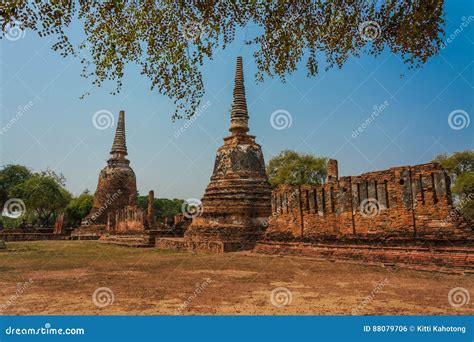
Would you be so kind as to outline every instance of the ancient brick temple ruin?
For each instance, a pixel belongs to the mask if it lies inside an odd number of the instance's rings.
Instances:
[[[452,219],[453,204],[450,189],[450,180],[444,169],[437,163],[392,168],[382,171],[371,172],[356,176],[338,177],[337,161],[329,159],[327,167],[327,180],[325,184],[314,186],[282,186],[272,192],[272,218],[266,233],[266,239],[301,240],[321,240],[380,239],[396,241],[420,238],[424,240],[442,240],[449,239],[453,244],[456,240],[463,242],[469,235],[468,223],[458,218]]]
[[[135,173],[130,166],[130,161],[126,159],[127,153],[125,130],[125,115],[124,111],[120,111],[114,139],[110,153],[111,157],[107,161],[107,166],[102,169],[99,175],[97,188],[94,195],[93,206],[90,213],[83,220],[80,228],[75,230],[73,235],[93,235],[100,236],[104,231],[108,222],[109,213],[115,215],[115,212],[129,206],[136,206],[137,202],[137,190]]]
[[[474,237],[473,224],[462,218],[453,206],[450,188],[450,178],[438,162],[412,166],[395,167],[382,171],[371,172],[356,176],[338,177],[337,161],[329,159],[327,167],[327,179],[325,184],[314,186],[281,186],[272,192],[272,215],[264,239],[256,246],[256,251],[261,253],[296,254],[318,257],[341,259],[357,259],[369,262],[378,262],[411,265],[423,265],[459,268],[474,271]]]
[[[261,148],[255,141],[255,137],[248,134],[248,114],[245,93],[242,58],[238,56],[237,61],[231,113],[230,135],[224,139],[224,145],[219,148],[216,156],[213,174],[202,199],[202,215],[195,216],[190,227],[186,230],[184,240],[176,244],[185,244],[187,249],[198,251],[222,252],[253,248],[255,244],[263,235],[265,225],[271,213],[271,190],[265,170],[265,165]],[[172,246],[174,242],[164,239],[158,239],[158,246],[167,247]]]

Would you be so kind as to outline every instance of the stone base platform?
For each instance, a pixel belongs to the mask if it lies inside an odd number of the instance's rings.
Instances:
[[[0,241],[0,251],[2,249],[6,249],[6,246],[5,241],[1,240]]]
[[[255,253],[278,255],[298,255],[333,261],[338,260],[349,260],[383,266],[395,266],[420,270],[437,271],[452,273],[474,274],[474,247],[443,247],[403,246],[398,247],[390,246],[356,245],[312,244],[296,242],[272,242],[262,241],[256,244]]]
[[[36,233],[24,232],[26,233],[18,232],[12,233],[0,233],[0,241],[2,240],[6,242],[30,241],[58,240],[67,240],[70,236],[66,234],[41,233]]]
[[[215,241],[211,241],[195,242],[185,238],[169,238],[157,237],[156,240],[155,246],[160,249],[164,249],[180,251],[188,251],[206,253],[218,253],[235,252],[245,250],[253,249],[255,246],[255,242],[245,243],[237,242]]]
[[[151,247],[155,247],[155,238],[156,234],[153,232],[147,232],[139,234],[135,233],[133,234],[126,234],[106,235],[100,236],[99,243],[119,245],[122,246],[142,248]]]
[[[103,235],[106,233],[106,226],[104,225],[91,225],[89,226],[82,226],[77,228],[72,231],[70,238],[72,240],[97,240]]]

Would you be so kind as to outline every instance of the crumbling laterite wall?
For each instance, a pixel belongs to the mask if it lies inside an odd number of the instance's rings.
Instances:
[[[372,239],[377,242],[381,239],[410,240],[417,238],[439,240],[461,241],[473,235],[469,223],[452,214],[454,210],[450,190],[450,180],[444,169],[437,162],[413,166],[396,167],[381,171],[365,173],[358,176],[338,177],[337,162],[329,160],[328,165],[328,176],[325,184],[316,186],[282,186],[272,191],[272,215],[265,236],[267,240],[287,241],[294,240],[332,240],[341,242],[347,239]]]

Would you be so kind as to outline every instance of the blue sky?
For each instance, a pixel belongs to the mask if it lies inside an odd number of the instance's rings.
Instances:
[[[338,159],[340,175],[353,175],[396,166],[429,162],[438,154],[474,148],[474,122],[461,129],[452,129],[448,122],[449,113],[461,110],[470,118],[474,115],[474,19],[439,53],[420,69],[409,70],[399,57],[386,51],[378,57],[366,56],[351,59],[342,69],[321,70],[316,78],[307,78],[304,64],[283,83],[278,79],[268,79],[263,83],[256,83],[254,76],[256,69],[252,56],[252,47],[243,44],[244,35],[252,36],[256,29],[251,27],[239,30],[234,44],[204,65],[203,71],[206,90],[203,103],[209,102],[208,108],[176,139],[175,132],[187,122],[183,120],[171,122],[174,106],[171,100],[150,90],[150,82],[133,66],[128,66],[122,92],[114,97],[108,93],[115,88],[113,83],[92,90],[92,94],[82,100],[78,98],[90,87],[91,81],[80,77],[81,63],[73,57],[64,58],[50,48],[55,38],[40,38],[35,32],[25,31],[21,39],[10,41],[3,38],[0,42],[1,73],[0,78],[1,121],[0,150],[1,164],[20,163],[37,171],[50,168],[65,175],[67,188],[76,195],[85,189],[95,190],[99,171],[105,166],[113,139],[114,127],[100,130],[93,126],[93,114],[101,110],[110,111],[117,118],[119,110],[125,110],[129,158],[137,176],[138,187],[141,195],[154,188],[156,197],[201,198],[212,172],[215,152],[228,132],[235,60],[238,55],[243,55],[250,120],[250,131],[262,146],[266,161],[285,148]],[[447,1],[446,39],[460,27],[463,20],[474,14],[473,1]],[[291,117],[291,126],[278,130],[271,126],[271,115],[276,111],[286,111]],[[6,125],[18,115],[19,107],[27,105],[31,105],[11,127]],[[77,24],[71,28],[71,35],[77,40],[81,38],[81,27]],[[370,117],[375,119],[356,136],[354,132]],[[373,116],[373,107],[388,104],[377,116]]]

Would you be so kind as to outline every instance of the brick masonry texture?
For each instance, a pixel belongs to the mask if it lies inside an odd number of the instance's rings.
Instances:
[[[429,246],[425,247],[421,246],[390,246],[356,245],[348,244],[340,245],[316,243],[286,242],[272,242],[268,241],[258,243],[255,249],[256,253],[275,255],[297,255],[328,260],[348,260],[374,264],[386,264],[418,269],[449,272],[456,272],[474,274],[474,249],[471,247],[437,247]]]
[[[196,251],[223,252],[254,248],[256,241],[262,237],[267,219],[271,214],[271,189],[265,170],[265,165],[261,148],[255,141],[255,137],[247,134],[248,130],[248,117],[241,56],[237,60],[234,90],[234,97],[231,112],[230,136],[224,138],[224,145],[219,148],[216,156],[213,174],[202,199],[202,215],[194,217],[191,225],[185,234],[185,244],[187,248]],[[174,240],[162,242],[166,245],[174,245],[178,243]]]
[[[130,166],[129,160],[125,158],[127,154],[126,140],[125,135],[125,115],[123,111],[120,112],[114,140],[110,154],[112,155],[107,162],[107,166],[100,172],[96,191],[94,197],[92,210],[89,214],[83,221],[83,225],[106,225],[109,213],[114,213],[118,210],[122,209],[129,205],[137,205],[136,198],[137,190],[135,173]]]
[[[337,162],[331,159],[328,163],[328,176],[325,184],[314,186],[282,186],[272,191],[272,213],[265,236],[266,240],[291,241],[297,240],[306,241],[332,240],[338,242],[359,239],[372,240],[377,242],[402,241],[411,241],[418,239],[463,244],[472,242],[473,233],[470,222],[465,221],[456,214],[450,191],[450,180],[444,169],[438,163],[430,163],[412,166],[394,167],[387,170],[365,173],[359,176],[337,177]]]

